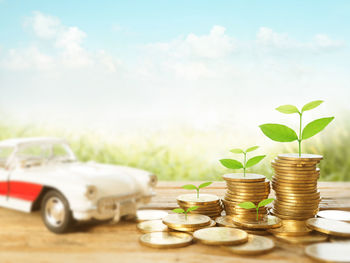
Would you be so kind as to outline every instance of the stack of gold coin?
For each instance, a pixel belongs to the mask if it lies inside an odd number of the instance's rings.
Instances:
[[[258,174],[245,174],[236,173],[234,174],[229,174],[223,175],[223,179],[226,181],[227,187],[227,191],[223,200],[222,199],[226,211],[226,215],[230,215],[240,220],[248,221],[252,221],[256,220],[256,209],[245,209],[238,206],[239,203],[251,201],[256,205],[261,201],[269,196],[270,190],[270,183],[265,176]],[[260,207],[259,210],[259,220],[265,217],[267,213],[266,207]]]
[[[276,199],[274,203],[273,213],[282,219],[293,220],[304,220],[313,217],[317,214],[320,201],[320,194],[317,189],[317,181],[319,177],[320,171],[316,166],[322,160],[322,156],[310,154],[302,154],[299,158],[299,154],[281,154],[271,163],[275,171],[272,181],[272,187],[276,195]]]
[[[210,217],[206,216],[207,215],[191,214],[186,215],[184,214],[169,214],[169,215],[165,217],[162,221],[169,229],[178,231],[189,232],[193,232],[200,229],[212,226],[213,223],[215,226],[215,221],[211,220]]]
[[[217,218],[215,217],[221,216],[222,208],[222,206],[219,197],[215,195],[209,194],[199,194],[197,197],[197,194],[184,194],[177,197],[177,202],[180,207],[185,210],[189,208],[194,206],[198,206],[199,207],[195,210],[191,211],[192,214],[199,214],[206,215],[212,218]]]

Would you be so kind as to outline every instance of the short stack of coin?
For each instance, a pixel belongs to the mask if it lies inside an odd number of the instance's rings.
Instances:
[[[185,210],[189,208],[194,206],[198,206],[199,207],[195,210],[191,211],[192,214],[199,214],[206,215],[212,218],[217,218],[215,217],[221,216],[222,208],[222,206],[219,197],[215,195],[209,194],[199,194],[197,197],[197,194],[184,194],[177,197],[177,202],[180,207]]]
[[[291,220],[305,220],[315,216],[318,211],[320,200],[320,194],[317,189],[317,181],[319,177],[320,171],[316,166],[322,159],[322,155],[302,154],[299,158],[299,154],[280,154],[272,163],[275,173],[272,180],[272,187],[276,195],[276,199],[274,203],[273,213],[282,219]]]
[[[227,191],[223,200],[224,207],[227,215],[231,215],[238,219],[245,221],[256,221],[256,209],[245,209],[238,206],[239,203],[251,201],[256,205],[262,200],[268,198],[270,191],[270,183],[265,176],[257,174],[248,174],[244,175],[239,173],[229,174],[223,175],[223,179],[226,181],[227,187]],[[259,210],[259,219],[263,218],[267,215],[267,211],[266,207],[261,207]]]
[[[187,214],[189,215],[181,214],[169,214],[169,215],[164,218],[163,218],[162,222],[171,230],[173,230],[185,232],[193,232],[200,229],[208,227],[212,227],[213,222],[215,226],[215,221],[211,220],[210,217],[204,215],[194,214]]]

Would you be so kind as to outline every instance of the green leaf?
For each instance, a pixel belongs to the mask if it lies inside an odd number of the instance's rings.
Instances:
[[[243,153],[245,152],[241,149],[237,148],[234,149],[230,150],[230,152],[238,154]]]
[[[194,206],[189,208],[188,208],[186,212],[190,212],[195,210],[198,209],[198,206]]]
[[[176,208],[176,209],[171,210],[176,213],[184,213],[185,211],[184,210],[180,208]]]
[[[250,152],[255,150],[259,148],[259,146],[254,146],[252,147],[248,147],[250,148],[246,149],[246,152]]]
[[[302,112],[306,111],[311,110],[317,107],[322,103],[324,102],[321,100],[315,100],[317,101],[313,101],[308,103],[304,105],[301,111]]]
[[[324,117],[326,118],[321,118],[313,121],[307,124],[304,128],[302,132],[302,140],[308,139],[309,138],[315,135],[324,129],[334,118],[335,117]]]
[[[183,185],[182,188],[189,190],[197,190],[197,187],[196,186],[191,184],[186,184],[188,185]]]
[[[253,166],[260,162],[260,161],[266,157],[266,155],[258,155],[260,156],[256,156],[249,159],[246,164],[246,168],[248,168]]]
[[[220,161],[222,165],[230,169],[239,169],[243,168],[243,164],[240,162],[236,160],[232,159],[221,159]]]
[[[212,182],[206,182],[201,184],[197,187],[200,189],[208,186],[212,184]]]
[[[259,126],[262,131],[266,136],[275,141],[282,142],[290,142],[294,141],[298,139],[298,137],[294,130],[284,125],[276,124],[264,124]]]
[[[296,106],[292,105],[282,105],[275,109],[278,111],[282,113],[287,114],[299,113],[299,111]]]
[[[265,206],[269,204],[275,200],[274,198],[267,198],[269,199],[265,199],[259,202],[258,207],[259,208],[263,206]]]
[[[249,209],[256,208],[255,204],[251,202],[241,202],[243,203],[239,203],[238,206],[242,208]]]

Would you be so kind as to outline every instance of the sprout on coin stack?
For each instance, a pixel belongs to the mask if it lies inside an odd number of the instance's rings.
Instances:
[[[245,209],[237,205],[243,202],[253,202],[255,206],[262,200],[268,198],[270,191],[270,183],[264,175],[248,173],[246,173],[246,169],[258,164],[267,155],[261,155],[253,157],[247,160],[247,153],[251,152],[259,148],[257,145],[244,150],[240,149],[234,149],[230,152],[237,154],[243,154],[243,163],[233,159],[221,159],[220,161],[223,166],[230,169],[243,169],[243,173],[224,174],[222,178],[226,181],[227,187],[227,191],[223,200],[225,210],[227,215],[231,215],[238,220],[249,221],[256,221],[256,211]],[[267,214],[267,210],[265,206],[258,208],[258,219],[263,219]]]
[[[266,136],[275,141],[282,142],[287,142],[298,141],[299,152],[295,154],[281,154],[272,162],[272,166],[275,170],[275,174],[272,180],[272,186],[276,194],[276,200],[274,203],[273,213],[281,219],[292,220],[304,220],[313,217],[317,214],[320,200],[320,194],[317,189],[317,181],[319,177],[320,171],[317,165],[323,157],[319,155],[309,154],[302,154],[301,147],[303,141],[315,135],[324,129],[335,117],[328,117],[317,119],[309,123],[302,129],[302,118],[305,111],[313,110],[324,101],[318,100],[305,104],[300,111],[294,105],[284,105],[275,109],[284,114],[290,114],[297,113],[299,116],[299,135],[292,129],[284,125],[278,124],[266,124],[260,125],[261,130]]]
[[[182,186],[185,190],[196,190],[196,194],[184,194],[177,197],[177,202],[181,209],[186,210],[194,206],[198,208],[190,212],[196,214],[201,214],[206,215],[213,218],[220,216],[222,211],[222,207],[221,202],[218,196],[210,194],[201,194],[199,191],[213,183],[211,182],[206,182],[199,185],[198,187],[194,185],[190,184]]]

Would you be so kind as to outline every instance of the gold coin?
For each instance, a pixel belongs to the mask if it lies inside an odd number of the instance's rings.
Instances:
[[[300,154],[294,153],[288,153],[284,154],[279,154],[278,157],[280,159],[302,161],[321,161],[323,158],[323,156],[314,154],[301,154],[301,156],[298,155]]]
[[[296,189],[307,189],[311,191],[312,190],[317,189],[317,183],[303,184],[297,184],[289,182],[285,182],[276,180],[273,180],[273,190],[277,191],[279,187],[283,188]]]
[[[264,182],[266,178],[266,176],[258,174],[247,173],[244,177],[244,174],[242,173],[230,173],[232,174],[227,174],[223,175],[223,179],[228,181],[235,182],[250,182],[248,183],[255,182]]]
[[[278,196],[277,199],[288,203],[310,204],[316,204],[320,202],[320,198],[306,199],[303,200],[303,198],[294,198],[290,197]]]
[[[301,175],[284,175],[276,174],[274,177],[274,179],[278,181],[278,180],[287,181],[291,183],[294,183],[294,181],[301,181],[305,182],[316,183],[319,178],[319,175],[307,175],[309,176]]]
[[[280,215],[295,217],[295,220],[298,220],[298,218],[309,218],[314,217],[317,213],[317,211],[311,212],[307,211],[309,212],[303,211],[305,212],[284,211],[273,209],[272,212],[276,214],[282,214]]]
[[[284,215],[279,213],[275,213],[277,212],[273,210],[272,213],[274,215],[283,220],[306,220],[314,215],[297,216],[293,215],[294,216],[288,215]]]
[[[298,194],[314,192],[317,192],[317,189],[316,188],[311,190],[307,189],[294,189],[282,187],[279,187],[274,190],[274,191],[279,193],[282,194],[294,193]]]
[[[285,202],[281,200],[277,199],[274,201],[274,205],[278,205],[286,207],[294,208],[298,209],[299,208],[303,208],[303,207],[307,209],[311,209],[316,208],[318,207],[319,203],[312,203],[308,204],[304,203],[299,203]]]
[[[318,243],[320,244],[315,244],[307,246],[305,249],[305,254],[311,258],[322,262],[350,262],[349,244],[325,243]]]
[[[245,181],[241,182],[237,181],[226,181],[226,184],[235,187],[235,186],[238,187],[265,187],[269,185],[269,181],[270,180],[266,179],[263,181],[252,182],[250,181]]]
[[[238,227],[234,224],[231,216],[219,216],[221,217],[217,217],[215,220],[217,224],[217,225],[227,227],[237,228]]]
[[[327,219],[321,218],[309,218],[306,223],[308,227],[319,232],[336,236],[343,237],[350,237],[350,224],[345,222]]]
[[[301,236],[309,234],[312,230],[306,226],[306,222],[305,221],[295,220],[282,220],[282,225],[281,227],[267,230],[269,232],[273,234],[276,234],[288,236]]]
[[[274,241],[269,238],[264,237],[250,234],[249,236],[248,234],[248,241],[245,243],[240,245],[230,246],[225,246],[224,248],[229,251],[235,254],[244,255],[255,255],[267,253],[273,250],[275,246]]]
[[[279,159],[280,158],[275,158],[273,161],[273,163],[283,166],[294,167],[310,167],[310,166],[314,167],[318,164],[314,162],[299,162],[287,160]]]
[[[170,232],[153,232],[151,233],[147,233],[141,236],[139,240],[140,240],[140,243],[146,246],[156,248],[174,248],[183,247],[191,244],[193,239],[192,235],[186,233]]]
[[[249,192],[253,191],[264,192],[268,192],[270,189],[270,183],[266,183],[265,185],[251,186],[236,186],[228,185],[227,183],[227,189],[232,192]]]
[[[143,233],[158,232],[164,232],[168,231],[168,227],[164,224],[163,224],[162,220],[151,220],[147,221],[144,221],[137,224],[137,229]]]
[[[268,215],[269,216],[265,216],[263,220],[254,221],[248,222],[241,220],[243,219],[237,218],[235,215],[233,218],[234,223],[245,228],[254,229],[267,229],[280,227],[282,225],[282,221],[278,218],[274,216]]]
[[[336,237],[330,237],[330,241],[336,243],[345,243],[350,244],[350,238]]]
[[[306,184],[306,186],[316,186],[317,184],[317,180],[312,179],[308,179],[302,180],[304,179],[292,180],[288,180],[287,178],[277,177],[275,175],[272,181],[274,184],[275,182],[281,184],[295,185],[302,184],[302,185]]]
[[[210,204],[214,202],[219,202],[219,198],[215,195],[209,194],[199,194],[199,196],[197,199],[197,194],[185,194],[178,196],[177,199],[180,202],[193,205],[199,205]]]
[[[307,212],[314,213],[318,212],[318,207],[314,208],[310,208],[306,207],[307,208],[301,207],[291,207],[276,205],[275,203],[274,208],[277,211],[287,211],[297,213],[303,213]]]
[[[210,211],[212,212],[217,211],[221,211],[222,207],[219,205],[215,206],[197,206],[199,207],[195,210],[191,212],[200,211]],[[179,204],[180,207],[183,208],[187,209],[191,207],[193,206],[191,206]]]
[[[325,210],[318,212],[317,216],[323,218],[333,220],[335,220],[347,222],[349,223],[350,221],[350,213],[349,211],[335,210]]]
[[[248,234],[257,235],[263,236],[270,235],[271,235],[268,231],[264,230],[255,230],[242,228],[242,230],[246,231]]]
[[[168,214],[168,212],[163,210],[138,210],[136,214],[136,220],[139,222],[150,220],[156,220],[161,219],[167,216]]]
[[[323,242],[327,240],[328,237],[329,236],[316,233],[309,233],[311,234],[300,236],[289,236],[278,234],[274,234],[274,235],[277,239],[288,243],[295,244],[301,244],[310,243]]]
[[[183,214],[170,214],[164,218],[163,219],[163,223],[169,227],[201,227],[209,225],[211,220],[208,216],[197,214],[188,214],[187,217]]]
[[[315,166],[302,166],[304,167],[291,166],[281,165],[277,163],[273,162],[271,162],[271,166],[276,170],[286,171],[301,172],[306,172],[304,173],[311,172],[315,172],[316,168],[316,164]]]
[[[169,229],[178,231],[183,232],[190,232],[192,233],[197,230],[204,228],[212,227],[216,225],[216,222],[213,220],[211,220],[209,225],[208,226],[200,227],[180,227],[170,228],[169,226]]]
[[[229,190],[227,190],[226,194],[235,197],[235,196],[248,197],[253,197],[255,196],[264,197],[268,195],[269,195],[269,191],[261,191],[263,192],[255,191],[245,191],[247,192],[239,191],[233,192]]]
[[[308,171],[304,171],[290,170],[286,170],[276,169],[275,167],[275,174],[279,175],[294,176],[306,176],[310,175],[311,176],[315,176],[313,177],[320,175],[320,170],[317,168],[316,170]]]
[[[247,242],[248,238],[248,234],[245,231],[238,229],[227,227],[214,227],[210,228],[207,228],[198,230],[194,232],[193,237],[197,240],[204,244],[211,245],[234,245],[241,244]]]

